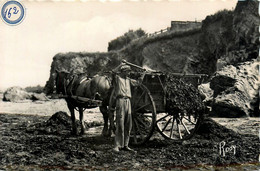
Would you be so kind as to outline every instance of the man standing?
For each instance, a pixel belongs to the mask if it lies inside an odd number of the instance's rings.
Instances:
[[[131,72],[130,66],[123,64],[119,65],[121,66],[115,68],[120,71],[118,75],[115,76],[115,82],[114,89],[112,95],[112,96],[116,98],[116,123],[115,142],[115,146],[113,150],[116,152],[123,150],[135,152],[133,149],[129,148],[128,143],[129,145],[130,134],[132,127],[131,105],[130,99],[131,97],[131,84],[135,84],[134,85],[138,84],[137,81],[129,79],[128,77],[130,70]]]

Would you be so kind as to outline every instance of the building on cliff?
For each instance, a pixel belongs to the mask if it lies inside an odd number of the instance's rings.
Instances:
[[[184,31],[194,29],[201,28],[202,24],[202,22],[196,21],[171,21],[171,26],[170,30],[179,31]]]

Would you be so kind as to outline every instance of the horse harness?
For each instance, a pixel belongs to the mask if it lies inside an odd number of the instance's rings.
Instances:
[[[76,93],[76,91],[80,84],[81,84],[85,81],[89,81],[93,78],[85,77],[87,76],[80,77],[77,75],[73,75],[75,76],[70,77],[71,79],[67,78],[69,79],[64,79],[64,86],[65,94],[69,97],[67,98],[71,98],[72,95]],[[110,87],[112,87],[112,78],[108,77],[110,76],[104,75],[103,75],[106,79],[108,82]],[[75,110],[79,111],[78,107],[73,104],[68,100],[68,104],[69,103],[73,106]],[[73,99],[78,101],[77,102],[77,103],[81,103],[82,104],[87,102],[83,102],[78,99]],[[97,91],[94,97],[94,100],[96,96],[99,95],[98,91]],[[83,112],[84,111],[88,108],[83,108]],[[65,83],[68,82],[68,84]],[[99,82],[100,84],[100,79]]]
[[[64,78],[64,82],[63,86],[64,84],[65,95],[67,95],[69,99],[72,95],[76,93],[76,91],[80,84],[84,82],[85,81],[92,79],[85,76],[81,77],[75,74],[69,78],[65,79]],[[79,111],[79,108],[72,103],[68,100],[67,102],[71,104],[74,108],[75,110]],[[74,99],[77,100],[77,103],[86,103],[79,100],[79,99]],[[87,110],[85,109],[87,108],[83,108],[83,111]],[[65,83],[67,82],[68,84]]]

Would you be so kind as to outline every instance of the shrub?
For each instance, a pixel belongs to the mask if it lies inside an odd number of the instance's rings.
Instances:
[[[143,36],[146,34],[145,31],[144,32],[141,28],[135,31],[131,30],[130,30],[123,35],[115,39],[110,42],[109,43],[108,47],[108,51],[114,50],[118,50],[123,48],[125,46],[129,44],[130,42]]]
[[[37,93],[43,93],[44,86],[43,88],[43,86],[38,85],[36,86],[29,86],[24,89],[28,92]]]

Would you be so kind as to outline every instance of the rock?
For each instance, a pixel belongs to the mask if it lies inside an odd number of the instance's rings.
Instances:
[[[214,91],[214,99],[212,107],[212,114],[217,116],[226,117],[234,117],[255,116],[259,116],[259,106],[258,101],[259,97],[259,87],[260,85],[258,73],[259,62],[255,60],[254,61],[241,63],[241,64],[235,67],[231,65],[225,67],[220,71],[218,71],[212,79],[210,86]]]
[[[257,59],[258,55],[259,47],[259,34],[258,27],[260,23],[260,18],[258,12],[259,1],[255,0],[246,0],[244,1],[238,1],[238,2],[234,11],[223,10],[216,13],[216,14],[207,16],[205,20],[202,21],[202,28],[201,30],[202,34],[199,41],[201,50],[201,55],[198,56],[197,60],[199,61],[198,72],[204,72],[209,74],[214,73],[217,69],[221,69],[223,66],[232,64],[233,65],[254,59]]]
[[[213,95],[215,97],[217,96],[222,92],[226,90],[231,87],[233,87],[236,81],[237,80],[225,75],[221,75],[218,73],[217,72],[216,76],[214,76],[211,80],[210,84],[210,88],[214,90]],[[232,67],[234,68],[233,66],[229,66],[232,68]]]
[[[3,101],[19,102],[20,101],[28,99],[31,99],[31,94],[27,92],[23,89],[20,87],[10,87],[12,88],[8,88],[4,93],[3,97]]]
[[[210,88],[210,83],[204,83],[206,84],[202,84],[198,86],[198,89],[201,95],[205,97],[203,101],[205,103],[208,105],[210,105],[213,99],[213,95],[214,91]]]
[[[49,100],[47,96],[46,98],[46,95],[43,93],[39,94],[37,93],[33,93],[31,99],[34,100],[47,101]]]

